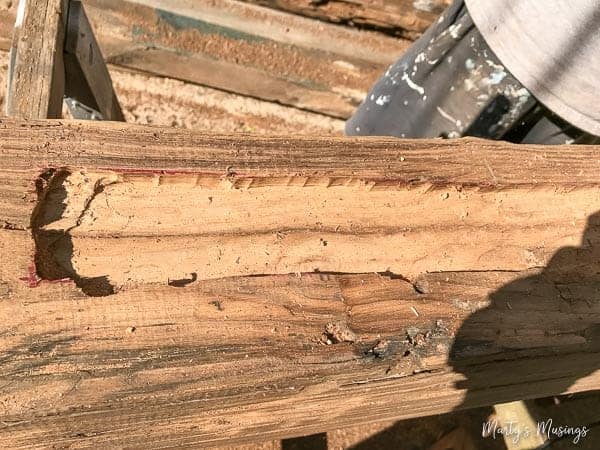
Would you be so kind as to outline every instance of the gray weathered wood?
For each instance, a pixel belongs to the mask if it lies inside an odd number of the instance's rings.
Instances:
[[[100,112],[105,120],[125,121],[116,95],[114,91],[111,78],[105,63],[104,58],[96,41],[93,30],[89,22],[82,3],[77,0],[70,0],[69,6],[65,47],[65,59],[66,75],[65,94]]]
[[[8,96],[7,94],[7,116],[29,119],[61,118],[62,102],[64,91],[64,77],[63,50],[66,20],[67,0],[20,0],[16,19],[10,59]]]

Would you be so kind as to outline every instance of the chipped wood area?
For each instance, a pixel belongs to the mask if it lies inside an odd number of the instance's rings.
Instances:
[[[409,39],[416,39],[438,16],[451,2],[447,0],[329,0],[322,1],[305,0],[240,0],[247,2],[330,22],[343,24],[381,31]]]
[[[598,147],[556,147],[520,146],[476,140],[432,141],[217,136],[114,123],[4,122],[0,126],[0,255],[0,342],[4,362],[0,369],[1,436],[9,448],[43,445],[136,446],[203,446],[310,434],[336,427],[386,419],[411,417],[519,399],[600,388],[600,278],[600,199]],[[250,276],[239,276],[236,262],[198,254],[219,268],[207,281],[200,259],[190,259],[181,274],[164,267],[162,276],[148,278],[148,263],[160,266],[166,251],[159,241],[169,242],[185,233],[201,241],[203,236],[225,234],[240,239],[269,234],[291,254],[303,244],[303,239],[278,238],[278,232],[292,224],[298,236],[311,236],[317,245],[309,258],[346,273],[284,273],[292,267],[259,268]],[[132,281],[116,284],[108,296],[95,296],[68,279],[41,280],[32,263],[62,257],[62,269],[80,270],[94,253],[137,237],[153,238],[153,255],[128,266]],[[362,233],[388,235],[390,240],[360,251],[362,257],[347,261],[334,251],[340,240]],[[98,249],[39,246],[40,234],[59,231],[59,239],[98,239]],[[109,278],[121,276],[123,257],[101,262]],[[459,239],[463,254],[478,257],[457,259],[453,239]],[[427,246],[426,263],[420,262],[414,246]],[[257,211],[248,221],[228,215],[235,213]],[[332,233],[326,246],[318,239],[324,229]],[[455,228],[462,229],[472,242],[462,241]],[[336,220],[345,233],[336,238]],[[282,214],[269,214],[267,204]],[[185,214],[177,225],[171,217]],[[174,243],[174,252],[187,246]],[[99,275],[88,271],[81,278]]]
[[[408,190],[364,181],[358,176],[335,177],[299,176],[257,178],[202,174],[179,174],[165,175],[110,171],[65,170],[48,173],[48,184],[32,223],[39,249],[58,257],[49,260],[44,257],[40,275],[47,279],[74,278],[85,291],[87,283],[105,280],[107,293],[125,286],[187,278],[192,273],[199,280],[224,277],[305,272],[367,273],[389,271],[411,279],[425,272],[477,270],[521,270],[546,266],[559,246],[578,246],[589,216],[598,208],[598,188],[593,186],[582,188],[577,195],[557,194],[553,189],[481,192],[478,187],[431,189],[427,186]],[[566,204],[560,208],[547,207],[561,202]]]

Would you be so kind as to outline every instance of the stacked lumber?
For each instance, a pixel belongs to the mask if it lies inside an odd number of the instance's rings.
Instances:
[[[112,123],[1,120],[0,127],[0,343],[0,402],[3,417],[0,430],[6,447],[46,445],[131,446],[203,446],[303,435],[370,421],[420,416],[525,398],[600,389],[600,304],[597,300],[600,244],[599,148],[521,146],[477,140],[429,141],[207,135],[179,130]]]
[[[344,119],[348,117],[364,97],[368,89],[389,64],[403,52],[409,42],[382,35],[319,22],[269,9],[228,0],[185,0],[171,1],[149,0],[130,2],[111,0],[85,0],[85,6],[106,62],[122,67],[186,81],[238,94]],[[0,31],[8,33],[14,21],[14,7],[0,15]],[[7,51],[8,36],[3,36],[0,43]]]
[[[366,28],[384,30],[385,33],[353,29],[339,24],[348,24],[347,14],[359,14],[356,10],[336,13],[325,21],[311,20],[316,15],[284,5],[267,4],[263,6],[232,0],[140,0],[129,2],[110,0],[85,0],[85,6],[101,49],[109,65],[127,120],[132,121],[230,131],[286,132],[320,134],[341,133],[343,120],[349,117],[377,77],[406,49],[410,41],[389,36],[393,34],[412,38],[434,19],[442,4],[388,4],[384,2],[356,3],[361,11],[370,11],[379,18],[375,22],[400,23],[396,28],[371,26]],[[0,4],[0,51],[7,52],[11,45],[18,1]],[[156,94],[145,92],[142,85],[147,82],[150,88],[163,83]],[[180,89],[168,89],[175,79],[185,82]],[[8,60],[7,53],[2,53],[0,59]],[[327,9],[329,15],[333,3],[329,2]],[[55,106],[52,115],[61,114]],[[153,107],[140,108],[141,102]]]
[[[382,31],[386,33],[410,39],[415,39],[424,31],[451,2],[447,0],[419,0],[415,1],[405,0],[330,0],[323,1],[303,0],[241,0],[273,8],[326,21]]]
[[[127,122],[168,126],[201,130],[209,130],[222,133],[247,132],[267,134],[282,134],[286,133],[320,135],[341,134],[343,129],[343,121],[323,115],[218,90],[182,81],[129,70],[109,65],[110,74]],[[9,60],[8,53],[0,51],[0,111],[5,111],[5,103]]]

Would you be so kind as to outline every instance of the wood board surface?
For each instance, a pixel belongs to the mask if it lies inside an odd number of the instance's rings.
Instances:
[[[43,445],[177,447],[210,445],[302,435],[369,421],[411,417],[519,399],[600,388],[600,303],[597,298],[600,232],[597,146],[517,146],[471,139],[450,141],[222,136],[124,124],[3,120],[0,126],[0,255],[0,314],[4,330],[0,334],[3,419],[0,432],[11,448]],[[71,280],[40,280],[31,262],[46,257],[35,247],[41,209],[51,201],[53,179],[63,173],[111,173],[128,178],[132,204],[149,177],[159,187],[178,183],[187,189],[189,178],[222,180],[221,190],[283,195],[276,187],[296,188],[290,180],[308,180],[304,188],[330,189],[345,199],[370,195],[410,193],[414,199],[394,206],[406,218],[407,228],[423,213],[419,205],[438,196],[440,203],[427,210],[428,220],[439,216],[441,227],[422,227],[431,241],[462,221],[444,204],[463,192],[472,228],[466,231],[477,245],[488,245],[473,230],[493,232],[498,223],[523,223],[524,234],[541,238],[532,248],[528,240],[521,242],[524,258],[504,259],[500,243],[475,262],[445,270],[424,268],[407,276],[383,269],[370,273],[278,272],[208,279],[138,280],[97,297],[81,289]],[[416,256],[397,247],[398,256],[408,267]],[[516,239],[518,227],[497,230],[507,240]],[[346,212],[367,228],[368,220],[350,207]],[[167,239],[170,234],[159,227],[151,231],[156,239]],[[336,182],[349,179],[363,181],[362,189]],[[450,246],[442,242],[437,252],[442,261]],[[280,224],[267,219],[275,236]],[[179,200],[192,208],[185,190]],[[99,221],[107,219],[103,211],[95,211]],[[145,193],[161,202],[149,186]],[[194,189],[213,189],[199,182]],[[530,212],[516,200],[530,203]],[[378,256],[384,248],[363,256]],[[198,191],[193,197],[207,201]]]

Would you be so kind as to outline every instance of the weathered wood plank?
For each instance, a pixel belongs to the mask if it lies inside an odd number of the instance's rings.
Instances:
[[[4,183],[20,186],[20,194],[25,198],[35,177],[50,167],[75,167],[161,175],[176,173],[222,177],[240,188],[251,182],[257,187],[263,184],[281,185],[296,177],[305,178],[308,185],[330,179],[332,183],[350,178],[364,182],[365,187],[375,191],[382,189],[420,189],[426,191],[438,190],[440,194],[467,187],[482,190],[510,191],[518,188],[567,194],[571,191],[597,186],[600,169],[597,146],[554,146],[516,145],[476,139],[448,140],[401,140],[385,138],[327,138],[276,136],[263,137],[248,135],[234,140],[228,135],[207,134],[176,129],[112,123],[94,124],[83,122],[24,122],[2,119],[0,123],[0,143],[5,173],[11,173]],[[19,224],[29,224],[29,215],[15,216]],[[36,201],[29,193],[28,201]]]
[[[260,136],[249,134],[228,135],[119,123],[91,123],[84,121],[24,121],[0,118],[0,144],[4,161],[16,169],[26,169],[66,166],[96,169],[117,168],[129,171],[172,173],[202,173],[232,177],[241,182],[247,177],[273,179],[294,176],[319,177],[355,177],[374,184],[373,189],[424,186],[434,190],[451,186],[471,186],[499,190],[553,186],[558,188],[596,186],[600,169],[597,146],[558,146],[520,145],[472,138],[445,140],[415,140],[373,137],[353,138],[276,135]]]
[[[67,0],[20,0],[17,13],[11,50],[9,74],[9,85],[6,106],[8,116],[30,119],[61,118],[62,102],[64,91],[64,78],[63,49],[65,32]]]
[[[488,304],[487,296],[521,275],[501,272],[482,280],[481,274],[462,274],[462,282],[445,283],[446,273],[427,294],[418,294],[409,283],[375,275],[332,276],[313,275],[217,280],[180,288],[154,285],[121,292],[110,298],[88,298],[67,284],[44,284],[32,290],[16,280],[30,263],[26,252],[19,252],[8,267],[3,267],[2,278],[8,280],[0,310],[4,331],[0,340],[4,361],[0,373],[3,383],[0,393],[4,404],[2,437],[13,448],[39,443],[118,446],[137,445],[185,447],[296,435],[365,421],[417,416],[511,399],[598,388],[600,380],[594,373],[600,361],[586,340],[575,340],[600,319],[597,302],[584,313],[564,311],[561,298],[542,298],[542,303],[512,300],[512,310],[499,302]],[[347,326],[356,342],[321,343],[330,323]],[[28,235],[3,231],[4,250],[27,247]],[[478,310],[465,308],[455,299],[464,297],[465,288],[476,304],[483,301]],[[516,328],[522,331],[518,346],[504,347]],[[451,356],[451,337],[457,336],[459,355]],[[467,317],[472,311],[477,319],[472,324]],[[472,340],[477,328],[482,335]]]
[[[329,0],[320,2],[311,0],[240,0],[280,10],[335,23],[339,23],[377,30],[411,39],[417,38],[436,18],[450,4],[450,0],[434,0],[420,1],[398,0]]]
[[[315,135],[343,135],[343,120],[266,101],[247,97],[181,81],[113,66],[108,66],[117,96],[128,122],[200,130],[210,130],[216,133],[250,132],[265,134],[278,134],[287,133]],[[0,69],[0,110],[4,112],[7,81],[7,74]],[[8,53],[0,51],[0,68],[8,69]]]
[[[111,78],[84,9],[80,0],[70,0],[69,5],[65,46],[66,85],[65,90],[66,95],[77,100],[101,113],[103,120],[124,121],[123,114],[114,90]]]
[[[16,16],[16,4],[15,2],[14,7],[12,1],[9,5],[0,5],[0,49],[4,51],[9,51],[11,47],[12,43],[12,37],[14,29],[15,20]]]
[[[237,19],[232,23],[217,19],[223,16],[208,2],[196,2],[194,16],[188,17],[189,10],[171,2],[160,4],[157,8],[111,0],[86,0],[85,5],[95,29],[103,52],[110,63],[184,80],[225,90],[343,118],[349,117],[379,74],[384,70],[390,56],[386,56],[385,63],[377,63],[344,53],[334,53],[299,40],[280,39],[282,23],[289,29],[297,29],[314,42],[318,39],[342,42],[337,47],[356,45],[358,55],[368,53],[368,49],[381,45],[378,39],[361,37],[357,30],[352,40],[347,30],[326,27],[319,32],[300,23],[303,19],[292,17],[279,17],[280,13],[263,10],[257,18],[245,10],[230,7],[230,13]],[[405,45],[399,41],[389,44],[388,55],[401,52]],[[238,27],[239,22],[247,22],[242,32]],[[276,28],[271,35],[270,28]]]
[[[86,0],[84,4],[106,62],[133,69],[170,77],[341,118],[347,118],[363,98],[374,81],[385,69],[408,45],[406,41],[328,24],[315,24],[314,21],[250,5],[221,0],[216,4],[210,1],[195,1],[191,8],[186,2],[152,2],[156,7],[113,0]]]
[[[230,29],[297,47],[319,50],[352,59],[356,58],[377,64],[392,64],[410,43],[406,40],[388,37],[375,33],[358,33],[349,27],[330,26],[317,21],[303,18],[254,5],[233,0],[132,0],[132,3],[149,6],[158,10],[169,11],[180,16],[198,20]]]
[[[502,260],[500,244],[463,270],[431,273],[433,266],[425,266],[407,280],[399,274],[350,274],[304,273],[211,279],[139,280],[106,297],[89,296],[69,280],[41,281],[31,269],[36,247],[31,230],[0,229],[0,393],[0,434],[9,448],[40,445],[186,447],[303,435],[367,421],[411,417],[526,398],[600,388],[600,257],[600,197],[598,148],[522,146],[477,140],[431,141],[216,136],[115,123],[104,123],[3,120],[0,126],[0,199],[8,199],[0,214],[29,226],[35,205],[46,204],[50,168],[127,174],[132,204],[142,201],[136,186],[185,186],[192,173],[199,182],[193,197],[204,200],[205,179],[218,179],[229,192],[271,195],[284,187],[300,189],[289,180],[308,179],[305,190],[326,185],[342,199],[411,194],[413,199],[392,205],[407,222],[414,221],[422,201],[452,202],[452,196],[465,193],[473,228],[488,233],[484,237],[466,229],[473,243],[462,247],[465,254],[476,252],[495,231],[509,240],[515,232],[498,226],[523,223],[524,234],[547,236],[533,248],[516,244],[523,252],[546,256],[527,270],[505,266],[513,260]],[[437,227],[423,223],[424,240],[434,241],[462,220],[442,204],[426,211]],[[357,210],[346,208],[360,231],[372,223]],[[415,254],[390,244],[407,267],[414,263]],[[363,180],[371,189],[334,184],[343,179]],[[279,227],[279,222],[257,216],[248,222]],[[208,201],[188,208],[202,210],[210,224]],[[193,224],[181,210],[180,229],[193,228]],[[153,238],[169,240],[169,233],[155,229]],[[364,255],[366,260],[388,251],[383,247]],[[287,214],[303,206],[291,197]],[[16,217],[10,205],[18,205],[24,216]],[[530,225],[536,219],[545,223],[540,229]],[[504,263],[489,271],[489,261]],[[449,247],[440,243],[440,259]],[[74,210],[65,197],[65,211]],[[121,253],[112,264],[130,255]],[[321,223],[331,218],[321,212]],[[99,225],[105,217],[96,211]]]

